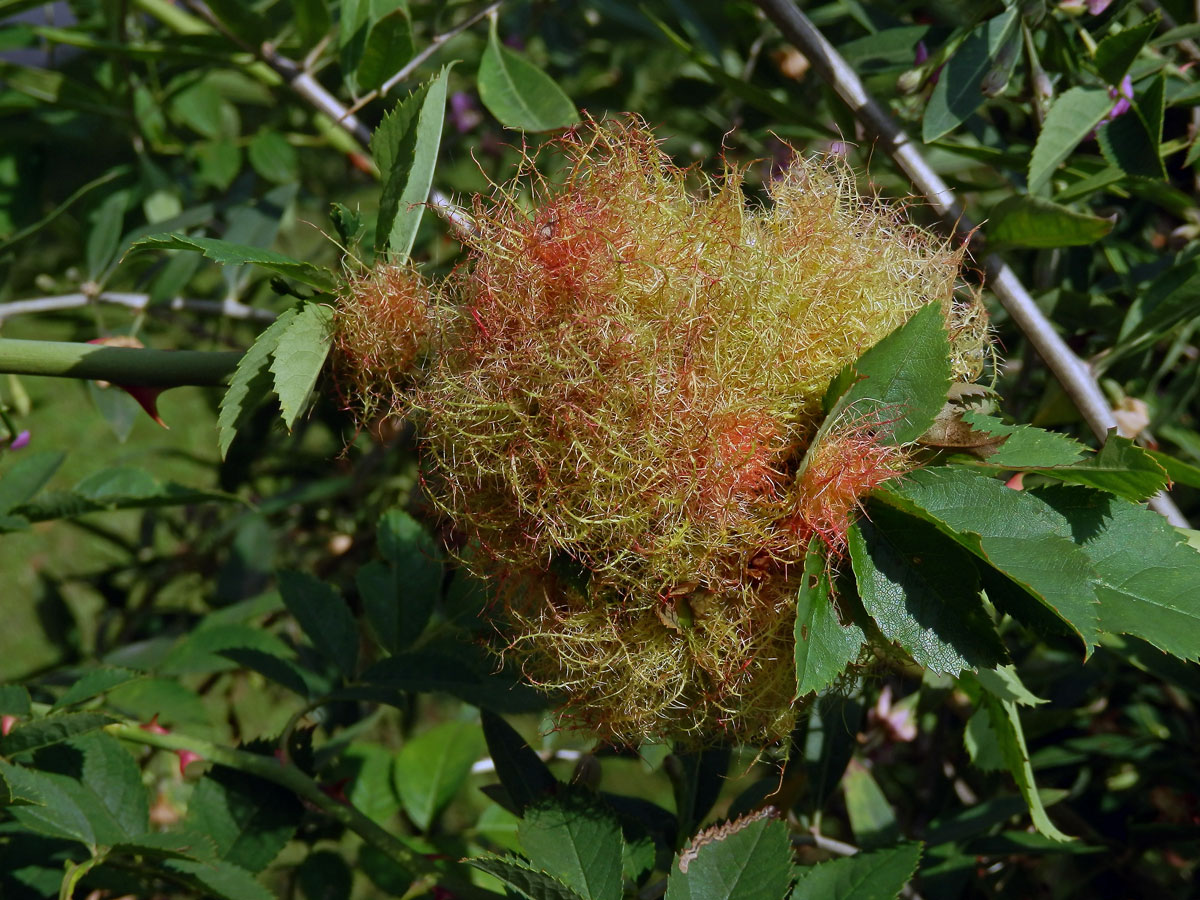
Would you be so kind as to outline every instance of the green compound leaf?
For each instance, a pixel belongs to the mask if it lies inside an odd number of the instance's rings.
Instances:
[[[1110,85],[1118,85],[1121,81],[1148,40],[1153,36],[1159,25],[1159,15],[1155,13],[1132,26],[1110,35],[1101,40],[1096,47],[1094,61],[1097,70],[1103,79]]]
[[[409,646],[424,630],[441,590],[443,571],[440,549],[426,528],[401,509],[393,509],[381,516],[377,531],[378,548],[386,563],[371,562],[359,569],[356,580],[364,610],[381,644],[394,654]]]
[[[51,709],[56,710],[91,699],[113,688],[145,677],[144,673],[129,669],[113,667],[104,667],[85,673],[56,701]]]
[[[194,833],[144,832],[129,839],[113,845],[113,854],[145,856],[160,860],[171,859],[195,860],[202,858],[210,858],[215,854],[211,842],[203,836]]]
[[[518,833],[523,851],[535,866],[549,873],[576,891],[586,900],[619,900],[622,896],[622,866],[624,843],[620,826],[614,815],[591,796],[577,791],[567,791],[558,796],[527,807],[518,826]]]
[[[5,514],[33,498],[50,479],[63,463],[66,454],[60,451],[38,451],[19,458],[6,470],[0,480],[0,515]]]
[[[208,860],[198,861],[177,859],[167,861],[164,865],[166,869],[189,877],[214,896],[223,900],[275,900],[275,896],[269,891],[247,870],[229,862]]]
[[[333,662],[347,678],[353,678],[357,666],[358,648],[358,633],[354,619],[344,601],[331,586],[308,574],[293,570],[283,570],[278,573],[278,585],[285,605],[319,652]]]
[[[832,684],[858,655],[865,641],[864,632],[855,624],[843,625],[834,606],[831,585],[819,538],[814,537],[806,554],[803,580],[798,592],[795,629],[795,660],[797,683],[797,697],[820,691]]]
[[[922,124],[922,138],[925,143],[937,140],[957,127],[979,107],[985,98],[984,81],[992,71],[1003,67],[1004,63],[1000,58],[1016,32],[1019,22],[1018,10],[1014,7],[987,21],[973,30],[949,59],[928,101]],[[1014,57],[1007,62],[1011,67]]]
[[[555,81],[518,53],[501,44],[493,18],[488,45],[481,59],[477,77],[480,98],[486,108],[506,127],[528,131],[546,131],[566,127],[578,122],[578,114],[573,103]]]
[[[791,847],[786,824],[767,816],[764,810],[727,824],[706,829],[696,836],[684,851],[677,855],[668,875],[666,900],[783,900],[792,876]]]
[[[901,830],[894,810],[868,768],[857,758],[852,758],[842,778],[842,786],[845,797],[847,814],[856,840],[863,847],[867,849],[894,844],[901,838]]]
[[[238,431],[246,425],[254,411],[268,399],[273,388],[270,365],[281,335],[288,329],[298,313],[294,308],[284,312],[267,328],[261,333],[240,360],[220,403],[217,424],[220,453],[224,459]]]
[[[319,304],[311,303],[304,306],[279,336],[270,366],[274,379],[274,389],[279,398],[284,423],[290,431],[299,416],[307,406],[332,344],[332,308]]]
[[[224,655],[224,651],[231,648],[248,648],[282,657],[289,656],[291,649],[273,633],[260,627],[231,622],[218,624],[205,624],[191,631],[176,644],[157,667],[157,675],[172,676],[196,672],[208,673],[233,669],[238,666]],[[176,681],[176,688],[168,688],[161,681],[151,692],[156,693],[166,690],[172,693],[177,702],[178,692],[191,693]]]
[[[956,674],[964,669],[989,668],[1006,661],[1007,654],[981,602],[979,578],[968,553],[943,536],[933,525],[885,506],[873,505],[870,514],[853,525],[849,534],[849,548],[860,599],[884,635],[909,652],[918,663],[939,674]]]
[[[345,778],[350,779],[344,793],[348,801],[367,816],[385,827],[389,827],[393,817],[400,809],[400,801],[394,786],[394,765],[396,757],[395,749],[376,743],[357,740],[342,753],[334,767],[323,773],[327,781],[335,783]]]
[[[370,27],[356,73],[358,91],[369,92],[379,87],[406,62],[413,56],[414,48],[411,19],[408,10],[402,5],[379,19]]]
[[[1099,127],[1096,132],[1097,142],[1106,161],[1131,176],[1161,179],[1166,179],[1166,170],[1159,154],[1158,143],[1151,133],[1151,126],[1143,118],[1139,108],[1135,108]]]
[[[1007,665],[989,669],[980,669],[975,676],[981,685],[994,696],[1002,700],[1014,702],[1019,705],[1034,706],[1049,702],[1036,696],[1023,684],[1013,666]]]
[[[977,431],[1006,438],[996,451],[977,464],[984,467],[1038,473],[1064,482],[1097,488],[1136,502],[1147,500],[1166,487],[1171,478],[1161,460],[1128,439],[1112,433],[1098,452],[1091,455],[1085,446],[1066,436],[1028,426],[1011,426],[984,415],[967,411],[962,420]]]
[[[968,410],[963,413],[962,420],[974,430],[995,436],[1005,438],[996,451],[990,454],[982,461],[983,465],[1009,469],[1018,469],[1063,466],[1069,466],[1083,459],[1089,450],[1086,446],[1065,435],[1028,425],[1008,425],[995,418],[976,411]]]
[[[227,265],[242,264],[252,264],[283,276],[294,279],[322,291],[330,292],[336,289],[337,279],[331,270],[292,258],[280,253],[266,249],[207,237],[192,237],[175,234],[157,234],[140,239],[131,246],[131,251],[142,249],[187,250],[198,251],[218,263]]]
[[[0,755],[8,756],[56,744],[100,729],[117,721],[101,713],[81,712],[52,715],[17,726],[7,735],[0,739]]]
[[[1191,260],[1186,262],[1175,261],[1144,290],[1132,303],[1122,324],[1118,341],[1105,360],[1106,366],[1161,339],[1182,321],[1195,315],[1200,294],[1200,261]]]
[[[1145,501],[1166,487],[1169,477],[1167,472],[1154,457],[1131,441],[1114,433],[1109,435],[1105,443],[1095,455],[1073,466],[1042,469],[1036,471],[1065,482],[1093,487],[1135,502]]]
[[[122,836],[131,839],[145,835],[150,829],[149,794],[143,781],[141,769],[132,754],[115,738],[105,733],[92,733],[72,741],[70,747],[82,754],[82,765],[79,781],[81,789],[95,802],[87,804],[93,819],[103,815],[111,820],[111,827]]]
[[[1165,652],[1190,662],[1200,659],[1200,605],[1196,600],[1196,587],[1200,582],[1200,554],[1162,517],[1144,507],[1081,488],[1055,487],[1036,491],[1037,496],[1065,515],[1073,526],[1096,573],[1094,583],[1099,605],[1099,628],[1104,631],[1142,638]]]
[[[921,470],[874,493],[876,499],[930,522],[987,564],[1069,627],[1083,640],[1088,655],[1098,638],[1098,611],[1092,582],[1096,574],[1085,554],[1072,538],[1070,528],[1064,517],[1044,500],[1028,492],[1008,489],[1000,481],[964,466],[946,466]],[[989,598],[1019,619],[1036,619],[1037,612],[1006,596],[1003,603],[988,584]]]
[[[1148,455],[1163,468],[1171,482],[1175,484],[1182,484],[1192,487],[1200,487],[1200,467],[1180,460],[1166,453],[1159,451],[1147,450]]]
[[[290,791],[263,780],[223,766],[216,766],[197,783],[188,802],[186,824],[213,841],[218,859],[250,871],[260,871],[269,865],[292,837],[303,811],[299,802]]]
[[[910,843],[833,860],[801,869],[799,879],[789,900],[894,900],[915,872],[921,855],[922,844]]]
[[[207,5],[233,35],[250,45],[257,45],[267,40],[271,32],[270,26],[266,19],[254,10],[251,5],[238,0],[215,0]]]
[[[460,721],[444,723],[408,741],[397,755],[393,772],[394,786],[408,816],[424,832],[428,831],[434,820],[464,786],[473,764],[483,749],[478,729],[473,723]]]
[[[583,900],[578,893],[549,874],[532,867],[527,863],[514,857],[483,856],[466,859],[466,863],[498,879],[513,892],[527,900]]]
[[[991,717],[986,707],[980,707],[973,712],[966,722],[963,733],[963,743],[972,764],[981,771],[990,772],[1007,771],[1007,766],[1000,748],[1000,739],[991,724]],[[1020,809],[1027,808],[1022,799]]]
[[[292,7],[295,24],[304,47],[310,47],[326,36],[331,26],[331,18],[327,0],[293,0]]]
[[[365,671],[361,677],[364,687],[347,689],[343,694],[356,693],[362,698],[395,704],[403,693],[439,692],[449,694],[478,707],[504,713],[518,713],[544,709],[547,698],[525,682],[511,669],[497,669],[494,659],[481,650],[464,645],[445,642],[412,650],[380,660]]]
[[[1033,823],[1038,832],[1052,840],[1064,842],[1071,841],[1071,837],[1062,832],[1050,821],[1036,786],[1022,729],[1016,702],[1002,699],[991,693],[985,684],[981,693],[981,698],[988,713],[993,733],[998,742],[1003,759],[1030,811]]]
[[[241,647],[231,647],[217,651],[219,655],[226,657],[241,667],[255,672],[303,697],[309,696],[310,690],[302,672],[293,662],[282,657],[256,649]]]
[[[1057,167],[1096,126],[1111,109],[1114,102],[1107,90],[1076,87],[1065,92],[1055,100],[1048,112],[1030,158],[1028,174],[1028,189],[1032,194],[1048,183]]]
[[[852,375],[841,374],[835,381],[838,387],[849,387],[833,407],[812,445],[816,445],[822,436],[847,416],[857,419],[861,417],[892,423],[891,428],[882,430],[881,438],[895,444],[914,442],[929,429],[944,406],[952,377],[949,344],[944,315],[938,304],[929,304],[863,354],[850,368]]]
[[[107,735],[94,733],[72,740],[68,752],[37,757],[45,770],[35,770],[5,765],[0,772],[13,794],[25,804],[8,808],[7,812],[27,828],[40,834],[78,840],[90,845],[112,845],[129,841],[145,834],[149,825],[149,797],[134,757],[115,739]],[[52,770],[64,766],[68,772]]]
[[[992,250],[1004,247],[1047,248],[1088,245],[1106,236],[1113,228],[1114,220],[1078,212],[1067,207],[1041,198],[1025,195],[1017,195],[1005,199],[992,209],[988,217],[987,237]]]
[[[30,521],[43,521],[77,516],[92,512],[121,509],[138,509],[206,502],[230,502],[239,499],[234,495],[215,491],[194,489],[171,482],[161,482],[147,471],[133,467],[121,466],[96,472],[86,477],[68,491],[56,491],[43,493],[33,501],[17,508],[16,513]]]
[[[386,116],[372,137],[370,148],[384,180],[375,240],[376,253],[386,251],[393,263],[405,261],[411,251],[430,191],[441,140],[445,109],[449,66],[445,66],[437,76],[419,87]]]
[[[558,789],[558,782],[545,764],[511,725],[498,715],[485,710],[481,714],[482,726],[489,754],[494,763],[497,776],[517,811],[523,813],[525,809],[550,795]]]
[[[12,684],[0,685],[0,715],[12,715],[18,717],[28,717],[32,711],[31,700],[28,690],[24,685]]]
[[[283,135],[275,131],[264,129],[258,132],[247,147],[248,158],[255,171],[264,178],[273,182],[288,184],[296,181],[298,177],[298,160],[296,151]]]
[[[77,801],[70,788],[79,786],[75,780],[15,765],[0,759],[0,776],[5,782],[11,795],[20,798],[24,805],[7,807],[6,813],[14,818],[24,827],[38,834],[77,841],[93,846],[97,843],[96,835],[88,816]]]
[[[731,748],[727,745],[717,744],[703,749],[691,750],[677,748],[673,755],[677,766],[671,780],[678,830],[684,834],[689,833],[699,826],[715,804],[726,781],[731,758]]]

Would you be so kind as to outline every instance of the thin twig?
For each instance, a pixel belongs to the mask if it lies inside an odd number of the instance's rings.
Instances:
[[[232,298],[221,301],[199,299],[173,298],[151,306],[149,294],[105,291],[94,297],[95,301],[118,305],[137,311],[188,311],[231,318],[268,322],[275,320],[276,314],[268,310],[251,307]],[[94,301],[85,293],[72,293],[55,296],[25,299],[0,304],[0,323],[17,315],[49,312],[83,307]]]
[[[921,155],[920,151],[881,105],[869,95],[855,71],[791,0],[754,0],[788,40],[807,57],[821,77],[833,87],[858,120],[924,196],[948,228],[957,235],[966,238],[975,228],[950,188]],[[1087,364],[1073,353],[1040,310],[1013,270],[997,254],[989,254],[984,261],[989,287],[1047,365],[1099,440],[1104,441],[1117,422],[1109,403]],[[1152,499],[1149,505],[1178,527],[1189,527],[1187,521],[1164,491]]]
[[[419,52],[399,70],[385,81],[380,87],[367,93],[348,109],[347,114],[353,114],[374,100],[386,95],[390,90],[410,76],[421,65],[432,56],[447,42],[497,10],[502,4],[503,0],[497,0],[445,32],[434,36],[426,47]]]
[[[792,843],[801,846],[812,846],[839,856],[854,856],[861,852],[859,847],[823,835],[816,831],[791,835]]]
[[[576,762],[582,755],[581,751],[569,749],[559,749],[539,752],[538,756],[545,764],[556,760]],[[483,774],[495,772],[495,761],[489,756],[476,761],[472,766],[470,770],[472,774]]]
[[[242,48],[254,53],[296,92],[320,113],[325,115],[354,138],[365,148],[370,148],[371,130],[357,118],[354,113],[320,84],[311,74],[289,58],[280,55],[272,44],[264,44],[260,47],[251,47],[227,30],[206,5],[198,0],[185,0],[191,10]],[[462,234],[471,234],[475,228],[468,214],[437,189],[431,191],[429,198],[430,206]],[[482,11],[481,15],[487,15],[490,8]]]

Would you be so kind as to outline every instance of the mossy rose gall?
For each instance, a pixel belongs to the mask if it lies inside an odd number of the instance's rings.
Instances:
[[[467,562],[498,581],[504,604],[497,621],[509,652],[532,680],[566,696],[565,718],[618,741],[646,737],[771,739],[785,735],[793,719],[792,633],[797,582],[810,538],[817,534],[836,557],[863,494],[913,464],[910,454],[877,439],[888,423],[862,420],[829,434],[804,462],[823,415],[821,396],[841,369],[924,306],[938,303],[946,316],[959,378],[977,377],[987,330],[976,308],[954,301],[961,253],[904,220],[897,208],[860,197],[842,163],[800,160],[770,187],[765,209],[745,204],[742,171],[730,169],[713,182],[671,164],[642,122],[630,120],[580,126],[552,145],[565,166],[554,184],[529,164],[517,178],[475,203],[469,262],[445,284],[434,316],[430,370],[415,398],[427,444],[430,494],[463,538]]]

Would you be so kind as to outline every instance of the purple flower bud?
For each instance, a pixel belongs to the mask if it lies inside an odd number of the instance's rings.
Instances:
[[[29,444],[31,439],[31,434],[30,430],[23,430],[16,435],[9,444],[9,449],[14,450],[18,450],[23,448]]]
[[[845,141],[837,140],[830,143],[827,153],[832,156],[844,158],[849,154],[849,146]]]
[[[1086,0],[1086,4],[1088,11],[1091,15],[1098,15],[1101,13],[1111,4],[1112,0]]]
[[[919,66],[925,63],[929,57],[929,53],[924,41],[919,41],[916,47],[914,59],[914,66]]]
[[[1106,124],[1129,111],[1132,107],[1132,102],[1134,95],[1131,77],[1127,74],[1118,86],[1109,88],[1109,95],[1115,102],[1108,114],[1101,120],[1100,125]]]
[[[461,134],[473,130],[482,120],[482,116],[475,105],[474,98],[466,92],[456,92],[450,96],[450,117],[457,131]]]

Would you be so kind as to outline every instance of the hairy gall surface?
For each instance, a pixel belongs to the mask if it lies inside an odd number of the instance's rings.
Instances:
[[[802,461],[822,418],[821,395],[841,369],[927,304],[938,303],[947,317],[959,377],[978,376],[986,330],[973,307],[964,317],[953,299],[961,253],[905,221],[894,207],[858,196],[851,174],[833,162],[799,161],[771,187],[768,207],[747,206],[737,169],[694,190],[697,174],[674,167],[638,120],[580,126],[556,143],[566,168],[554,186],[532,168],[476,204],[470,264],[452,278],[435,320],[431,371],[417,397],[429,446],[431,494],[467,542],[469,561],[506,586],[502,632],[531,680],[568,696],[565,718],[613,739],[635,741],[649,735],[760,740],[782,737],[791,725],[794,688],[792,636],[795,589],[809,537],[817,533],[836,554],[862,495],[910,465],[905,454],[880,442],[868,422],[832,436],[800,476]]]

